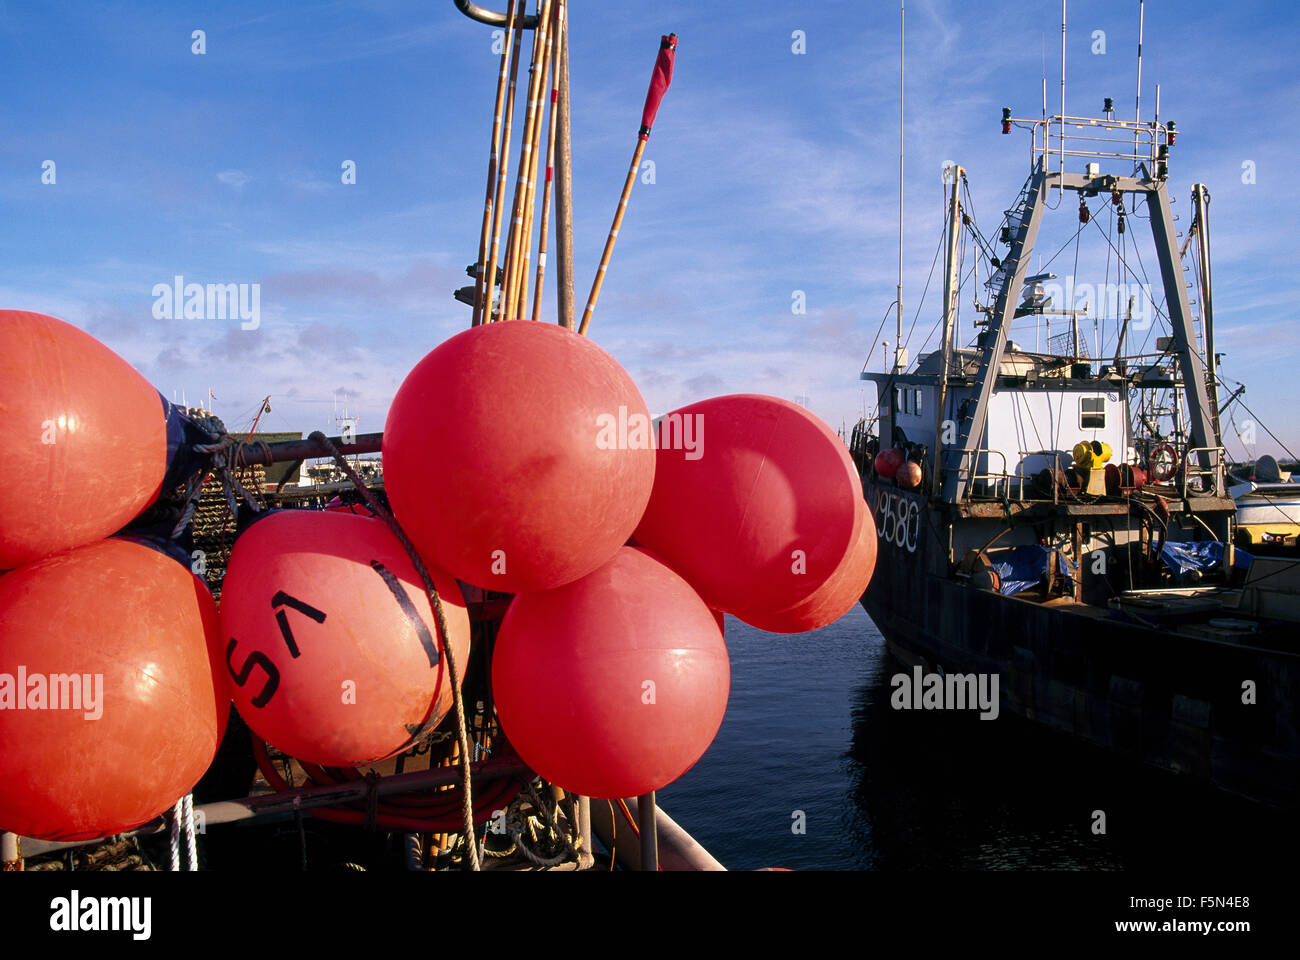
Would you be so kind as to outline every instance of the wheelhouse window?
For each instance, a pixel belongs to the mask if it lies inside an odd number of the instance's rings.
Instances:
[[[922,390],[918,387],[914,392],[914,408],[913,412],[918,415],[922,413]]]
[[[1105,401],[1103,397],[1081,397],[1080,402],[1080,429],[1105,429]]]

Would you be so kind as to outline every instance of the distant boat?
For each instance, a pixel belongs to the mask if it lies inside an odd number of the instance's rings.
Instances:
[[[1253,463],[1238,466],[1230,472],[1228,493],[1234,498],[1237,508],[1236,544],[1246,550],[1261,554],[1293,552],[1300,546],[1300,486],[1291,473],[1282,469],[1274,457],[1265,454]]]

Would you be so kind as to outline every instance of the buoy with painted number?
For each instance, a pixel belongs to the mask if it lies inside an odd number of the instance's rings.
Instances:
[[[47,840],[90,839],[130,830],[158,816],[191,790],[211,763],[224,733],[230,697],[219,652],[220,632],[216,606],[205,584],[188,568],[149,544],[115,537],[26,565],[0,577],[0,830]]]
[[[86,332],[53,317],[25,311],[0,310],[0,405],[5,427],[5,467],[0,473],[0,571],[105,538],[123,527],[156,499],[160,491],[168,461],[167,404],[155,388],[122,358]]]
[[[583,577],[612,558],[640,520],[653,483],[655,463],[651,425],[644,401],[628,373],[592,340],[552,324],[510,321],[476,326],[449,339],[425,356],[404,380],[393,401],[384,429],[383,452],[387,489],[394,512],[423,557],[462,580],[487,589],[514,592],[550,589]]]
[[[558,589],[517,595],[503,619],[493,658],[492,678],[494,701],[506,735],[523,760],[545,779],[569,791],[601,798],[637,796],[667,785],[685,773],[703,754],[719,729],[727,704],[730,676],[728,654],[714,615],[686,581],[644,550],[623,546],[612,560],[586,577]]]
[[[284,510],[254,522],[235,542],[224,582],[221,609],[226,668],[238,712],[258,736],[299,760],[332,766],[352,766],[387,758],[407,748],[436,725],[453,705],[444,644],[421,579],[398,540],[381,520],[331,511]],[[430,568],[445,614],[458,672],[463,678],[469,646],[469,617],[456,580],[444,572]]]

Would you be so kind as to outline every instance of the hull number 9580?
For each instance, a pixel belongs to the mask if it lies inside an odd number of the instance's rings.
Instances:
[[[876,517],[878,535],[881,540],[905,549],[909,552],[915,552],[918,543],[920,522],[920,507],[917,501],[889,490],[882,489],[878,491]]]

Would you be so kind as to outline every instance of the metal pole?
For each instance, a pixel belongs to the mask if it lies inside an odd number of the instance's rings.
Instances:
[[[638,797],[638,809],[637,814],[641,851],[641,869],[645,871],[658,871],[658,852],[656,806],[655,794],[653,791]]]
[[[558,320],[561,325],[570,330],[574,329],[575,308],[574,303],[572,180],[572,158],[570,134],[569,70],[568,45],[568,15],[560,28],[559,68],[560,73],[557,139],[556,182],[556,255]]]
[[[285,441],[246,443],[237,448],[233,466],[269,465],[273,463],[328,457],[333,456],[326,447],[310,439]],[[381,452],[383,433],[355,434],[351,443],[344,443],[342,437],[329,438],[340,452],[346,454],[355,454]]]
[[[1060,150],[1060,170],[1064,174],[1065,156],[1065,126],[1066,104],[1066,0],[1062,0],[1061,31],[1061,105]],[[1062,186],[1059,191],[1063,194],[1064,187]]]
[[[1200,288],[1199,297],[1203,329],[1207,385],[1213,417],[1216,444],[1221,444],[1220,426],[1217,390],[1217,359],[1215,355],[1214,342],[1210,238],[1208,220],[1209,193],[1205,184],[1197,184],[1193,186],[1194,222],[1197,227],[1197,238]]]
[[[592,817],[591,812],[591,802],[589,797],[584,795],[578,797],[578,808],[579,828],[582,841],[582,847],[580,851],[578,870],[590,869],[594,864]]]
[[[1135,100],[1135,125],[1140,124],[1140,103],[1142,60],[1142,49],[1144,25],[1144,0],[1139,0],[1139,33],[1137,51],[1137,78]],[[1135,130],[1134,153],[1136,166],[1136,159],[1140,146],[1140,131]]]
[[[22,871],[24,868],[22,856],[19,847],[17,834],[7,832],[0,832],[0,872]]]
[[[370,782],[364,779],[343,784],[326,784],[195,806],[195,811],[202,813],[206,825],[252,820],[278,815],[291,815],[297,811],[330,806],[366,799],[372,789]],[[441,767],[409,773],[382,777],[372,788],[379,796],[428,791],[458,782],[462,774],[457,767]],[[533,774],[520,760],[488,761],[471,767],[476,784],[505,777],[523,779]],[[104,837],[80,841],[62,842],[22,838],[22,844],[28,857],[57,850],[92,845],[110,838]],[[136,829],[115,835],[119,837],[157,833],[168,829],[167,819],[164,815]]]
[[[958,245],[960,222],[960,177],[964,172],[960,166],[952,165],[952,188],[948,204],[946,225],[947,235],[945,267],[943,319],[942,364],[938,385],[936,411],[936,433],[932,474],[932,492],[937,495],[942,491],[941,468],[943,462],[941,454],[942,448],[941,438],[945,413],[948,378],[950,374],[953,348],[953,342],[958,292]]]

